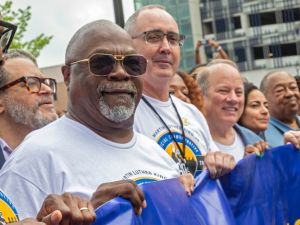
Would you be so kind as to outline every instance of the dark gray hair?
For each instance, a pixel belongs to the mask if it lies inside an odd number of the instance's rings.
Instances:
[[[232,61],[230,60],[220,59],[216,59],[207,64],[206,68],[204,70],[200,71],[198,75],[196,80],[198,84],[199,88],[200,88],[204,95],[207,95],[209,87],[208,77],[210,72],[210,68],[214,66],[222,64],[226,64],[229,65],[238,70],[238,66]]]
[[[3,54],[5,61],[10,60],[8,59],[19,58],[23,58],[29,60],[35,64],[37,67],[37,62],[35,57],[30,53],[20,49],[11,49],[7,51],[9,52]],[[9,75],[9,71],[8,71],[1,66],[0,67],[0,87],[2,87],[7,84]]]
[[[166,11],[165,7],[160,5],[148,5],[141,8],[132,14],[126,22],[125,25],[124,29],[129,35],[133,36],[134,34],[134,29],[136,20],[140,12],[145,10],[156,9],[160,9]]]

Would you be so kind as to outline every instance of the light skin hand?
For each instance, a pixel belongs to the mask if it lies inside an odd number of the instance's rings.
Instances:
[[[251,154],[255,153],[259,153],[262,157],[264,154],[265,150],[269,148],[270,147],[269,143],[268,143],[263,140],[259,141],[261,142],[256,142],[252,145],[247,145],[245,148],[244,158],[250,155]],[[259,157],[258,154],[257,157]]]
[[[218,48],[219,46],[214,40],[210,39],[208,39],[209,43],[208,46],[209,46],[213,47]]]
[[[189,173],[187,174],[181,175],[179,178],[180,181],[183,185],[186,192],[188,196],[191,196],[192,191],[193,192],[195,184],[195,180],[193,175]]]
[[[196,51],[197,49],[198,51],[201,46],[201,42],[199,41],[197,41],[196,47]]]
[[[235,160],[233,156],[229,154],[223,153],[219,151],[215,152],[208,152],[204,159],[204,160],[203,172],[206,168],[207,169],[209,170],[209,174],[211,179],[216,179],[228,173],[232,170],[233,170],[236,165],[236,164]]]
[[[144,194],[140,188],[138,186],[133,180],[122,180],[120,181],[105,183],[101,184],[94,193],[91,200],[93,207],[96,209],[108,201],[118,196],[123,198],[129,200],[132,204],[135,214],[139,216],[142,212],[142,208],[146,208],[147,204],[146,203]]]
[[[284,144],[286,144],[293,143],[295,147],[295,148],[300,149],[300,132],[298,131],[289,131],[285,133],[284,134]]]
[[[62,215],[62,219],[59,225],[91,225],[96,219],[96,215],[93,207],[89,199],[83,199],[77,196],[75,196],[69,193],[65,193],[61,195],[53,194],[48,195],[44,201],[42,206],[37,216],[37,221],[42,221],[50,214],[56,210],[60,211]],[[89,209],[80,210],[80,208],[87,208]]]

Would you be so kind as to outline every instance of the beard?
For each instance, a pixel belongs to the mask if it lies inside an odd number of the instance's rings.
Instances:
[[[135,100],[137,92],[137,88],[133,87],[126,83],[121,85],[117,83],[112,83],[114,84],[108,84],[100,86],[98,86],[97,91],[99,98],[99,109],[101,114],[109,120],[113,122],[119,123],[124,121],[131,117],[133,115],[135,108]],[[129,107],[126,104],[128,100],[128,97],[124,96],[112,96],[112,97],[115,101],[115,105],[111,106],[106,102],[104,98],[103,93],[105,90],[115,89],[116,88],[120,88],[130,90],[132,93],[131,99],[131,103]]]
[[[59,117],[56,114],[47,116],[42,113],[39,109],[39,104],[43,101],[50,99],[53,99],[49,96],[44,96],[40,99],[36,100],[34,108],[26,104],[23,104],[5,95],[5,102],[8,113],[14,122],[18,123],[31,128],[33,129],[37,129],[41,128],[54,121]],[[55,112],[55,108],[51,108],[50,110],[51,112]]]

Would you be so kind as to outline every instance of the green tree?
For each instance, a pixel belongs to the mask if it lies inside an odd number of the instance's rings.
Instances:
[[[10,48],[14,48],[26,50],[32,54],[36,57],[40,56],[40,52],[48,43],[49,45],[50,41],[53,37],[52,35],[48,37],[43,34],[40,34],[39,36],[32,40],[27,42],[22,42],[22,39],[26,30],[26,28],[28,24],[28,22],[31,18],[30,6],[23,10],[18,8],[17,12],[12,10],[11,11],[12,1],[6,1],[4,5],[0,4],[0,8],[2,16],[4,21],[10,22],[18,26],[18,28],[10,47]]]

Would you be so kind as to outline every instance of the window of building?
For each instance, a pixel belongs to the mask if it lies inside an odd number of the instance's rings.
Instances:
[[[234,16],[234,28],[237,29],[241,29],[242,28],[241,25],[241,21],[240,16],[236,16],[235,18]]]
[[[178,11],[180,15],[180,22],[182,23],[186,22],[190,22],[190,16],[189,5],[188,4],[178,7]]]
[[[205,22],[207,23],[203,23],[204,32],[205,36],[207,34],[212,34],[213,32],[213,27],[212,22]]]
[[[216,21],[215,19],[216,27],[216,33],[221,33],[226,31],[225,19],[217,19]]]
[[[259,26],[260,24],[260,16],[257,14],[251,14],[249,15],[250,27],[252,27]]]
[[[282,57],[289,56],[293,56],[297,55],[297,52],[296,43],[290,43],[288,44],[281,44],[281,49]]]
[[[284,23],[296,21],[300,21],[300,8],[293,8],[295,9],[282,10],[282,15],[283,21]]]
[[[238,48],[234,50],[235,52],[235,62],[237,63],[241,62],[245,62],[246,61],[245,52],[244,48]]]
[[[192,35],[192,32],[191,23],[187,23],[189,24],[183,24],[179,27],[181,27],[180,32],[182,34],[186,36]]]
[[[253,47],[254,55],[254,59],[256,60],[260,59],[264,59],[263,48],[264,47]]]
[[[275,11],[271,12],[260,13],[261,23],[261,25],[265,25],[276,24],[276,20]]]

